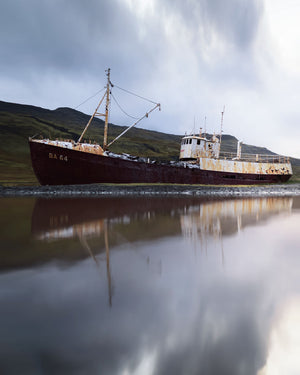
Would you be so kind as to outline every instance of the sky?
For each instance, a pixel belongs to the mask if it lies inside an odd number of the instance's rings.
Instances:
[[[49,109],[70,107],[91,115],[102,95],[93,96],[106,85],[105,69],[110,68],[114,99],[111,105],[111,122],[122,125],[130,125],[135,121],[122,112],[138,118],[154,105],[118,90],[117,86],[138,94],[161,104],[161,111],[154,111],[139,127],[174,134],[198,132],[201,127],[211,133],[220,133],[221,113],[225,107],[222,133],[233,135],[245,143],[265,147],[277,153],[300,158],[300,48],[300,26],[299,22],[300,0],[164,0],[1,0],[0,5],[0,100],[38,106]]]

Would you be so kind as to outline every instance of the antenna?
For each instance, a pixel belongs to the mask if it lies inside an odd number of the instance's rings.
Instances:
[[[220,137],[220,145],[221,143],[222,138],[223,126],[223,121],[225,110],[225,106],[224,104],[223,111],[221,113],[221,122]]]
[[[206,117],[205,115],[204,124],[204,130],[205,138],[207,138],[206,129]]]

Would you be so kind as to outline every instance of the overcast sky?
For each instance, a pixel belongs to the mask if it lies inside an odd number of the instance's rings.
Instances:
[[[45,108],[70,107],[88,113],[92,112],[102,94],[77,108],[79,104],[102,88],[106,84],[105,69],[111,67],[111,82],[162,104],[162,112],[156,112],[139,126],[146,128],[174,134],[189,133],[204,126],[206,116],[206,127],[209,132],[220,132],[221,111],[225,105],[223,133],[232,134],[244,142],[260,146],[265,146],[275,152],[300,158],[300,48],[300,27],[299,22],[300,0],[177,0],[1,0],[0,5],[0,37],[1,47],[0,70],[0,100],[41,106]],[[113,94],[120,106],[135,117],[144,114],[144,102],[125,97],[123,92],[114,87]],[[113,101],[110,121],[121,125],[133,123],[131,119],[125,118]]]

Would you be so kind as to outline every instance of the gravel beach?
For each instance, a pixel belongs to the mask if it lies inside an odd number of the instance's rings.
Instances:
[[[122,185],[96,184],[94,185],[80,185],[58,186],[26,186],[8,187],[0,186],[0,197],[86,197],[112,197],[125,196],[166,197],[183,196],[227,198],[233,197],[267,197],[294,196],[300,196],[300,184],[285,184],[275,185],[253,186],[225,186],[191,185],[168,185],[162,184],[148,185],[136,185],[132,184]]]

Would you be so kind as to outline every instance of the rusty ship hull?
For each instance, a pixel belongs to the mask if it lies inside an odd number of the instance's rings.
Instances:
[[[206,170],[199,168],[190,167],[188,162],[181,166],[165,164],[153,163],[135,160],[126,160],[121,158],[84,152],[72,149],[47,144],[33,140],[29,140],[31,155],[33,169],[41,185],[61,185],[84,184],[107,183],[161,183],[184,184],[207,184],[242,185],[255,184],[278,183],[286,182],[291,177],[291,173],[272,173],[268,174],[240,172],[232,172],[216,170]]]

